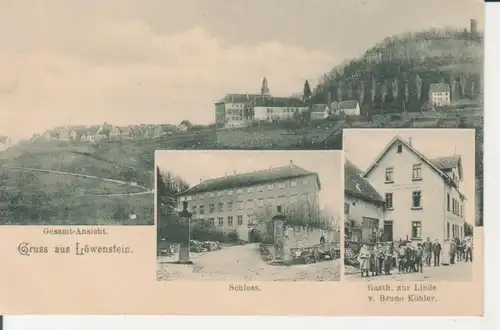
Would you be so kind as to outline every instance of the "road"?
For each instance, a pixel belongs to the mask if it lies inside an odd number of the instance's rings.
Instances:
[[[247,244],[242,246],[223,247],[221,250],[201,253],[191,253],[192,265],[182,265],[166,263],[166,262],[178,260],[178,256],[168,257],[159,257],[158,261],[157,276],[158,280],[217,280],[221,281],[228,280],[255,281],[331,281],[340,280],[340,259],[329,261],[324,261],[316,264],[287,266],[277,265],[270,265],[260,257],[259,244]]]
[[[381,280],[386,281],[438,281],[442,280],[451,281],[471,281],[473,276],[473,263],[460,262],[453,265],[436,267],[423,267],[423,273],[419,273],[399,274],[397,270],[393,270],[392,275],[385,275],[370,277],[361,277],[360,274],[345,275],[345,280],[354,281],[377,281]]]

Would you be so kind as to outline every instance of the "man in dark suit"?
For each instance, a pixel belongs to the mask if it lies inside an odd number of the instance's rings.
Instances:
[[[437,239],[436,239],[433,245],[434,263],[434,267],[439,267],[440,265],[440,257],[442,248],[441,245]]]

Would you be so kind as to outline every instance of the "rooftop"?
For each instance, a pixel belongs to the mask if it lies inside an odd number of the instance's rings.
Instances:
[[[368,201],[377,203],[381,203],[385,202],[383,198],[373,187],[366,179],[362,177],[363,172],[354,164],[350,160],[346,159],[344,169],[344,174],[345,180],[344,187],[345,193],[353,195]]]
[[[316,176],[318,187],[320,187],[320,183],[318,174],[299,167],[290,162],[290,165],[247,173],[237,174],[206,180],[191,188],[178,194],[179,196],[207,192],[217,191],[237,188],[280,181],[284,180],[312,175]]]
[[[430,93],[447,92],[449,93],[451,90],[449,85],[444,83],[434,83],[430,84],[430,90],[429,88]]]

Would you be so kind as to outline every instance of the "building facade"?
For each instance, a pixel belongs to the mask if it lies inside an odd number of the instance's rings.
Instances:
[[[459,189],[459,185],[462,180],[462,171],[461,158],[457,155],[435,159],[428,159],[413,147],[410,140],[409,143],[396,136],[389,144],[363,175],[385,200],[384,221],[381,225],[382,237],[416,241],[424,240],[428,237],[433,240],[438,239],[441,243],[446,239],[457,237],[461,239],[464,237],[465,215],[465,198]]]
[[[380,238],[380,227],[384,224],[385,214],[384,206],[385,202],[383,198],[368,181],[362,176],[363,172],[349,160],[346,160],[344,168],[344,175],[345,179],[344,190],[344,218],[345,240],[351,243],[376,243]],[[385,240],[393,240],[391,238]]]
[[[308,171],[297,166],[291,161],[289,165],[256,172],[229,175],[222,177],[203,181],[199,184],[179,194],[177,201],[180,208],[184,201],[188,201],[188,207],[194,218],[198,220],[208,221],[216,227],[227,233],[235,230],[243,241],[249,241],[249,234],[254,225],[259,222],[270,220],[274,214],[277,206],[281,206],[286,213],[297,212],[311,212],[319,209],[319,191],[321,187],[318,174]]]

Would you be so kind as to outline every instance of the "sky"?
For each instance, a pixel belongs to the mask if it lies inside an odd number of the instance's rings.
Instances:
[[[475,205],[475,193],[474,189],[475,185],[475,154],[474,150],[475,142],[474,130],[458,130],[452,129],[448,130],[444,129],[435,130],[409,130],[382,129],[378,130],[344,130],[344,137],[343,146],[346,160],[348,159],[362,170],[366,170],[396,135],[408,142],[411,136],[412,146],[429,159],[456,154],[462,156],[463,177],[463,181],[460,185],[460,191],[464,194],[467,199],[467,204],[465,208],[466,221],[474,225],[475,215],[474,209]]]
[[[176,1],[154,0],[123,0],[119,2],[108,0],[38,0],[34,1],[0,1],[0,21],[4,28],[0,31],[0,134],[23,139],[57,126],[99,124],[106,122],[119,125],[164,123],[177,124],[186,118],[199,125],[214,122],[213,104],[227,93],[250,93],[259,91],[262,78],[266,75],[272,95],[285,96],[301,92],[305,78],[314,86],[318,78],[336,65],[360,54],[388,36],[433,27],[468,27],[470,18],[476,18],[481,28],[484,21],[483,0],[430,0],[412,1],[390,0],[332,0],[190,0]]]
[[[238,174],[252,172],[256,170],[264,170],[274,167],[288,166],[291,159],[295,165],[312,172],[318,173],[321,184],[319,195],[321,207],[328,210],[333,215],[339,213],[343,207],[343,164],[341,152],[335,151],[174,151],[165,150],[157,151],[155,156],[156,164],[161,171],[170,172],[182,178],[189,183],[191,187],[200,183],[200,179],[204,180],[234,174],[234,170]]]

